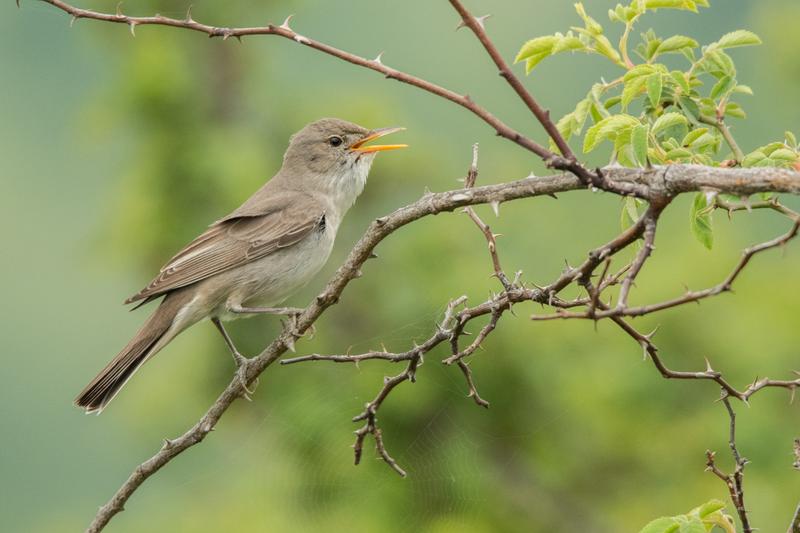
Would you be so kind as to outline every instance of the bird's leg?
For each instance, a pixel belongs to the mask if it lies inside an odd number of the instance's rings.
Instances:
[[[249,400],[248,394],[252,394],[254,390],[249,389],[247,385],[247,370],[250,360],[238,351],[229,335],[225,329],[221,321],[217,317],[213,317],[211,320],[220,332],[236,363],[237,367],[237,376],[245,392],[245,397]]]
[[[301,308],[289,307],[244,307],[239,304],[230,304],[227,309],[232,313],[239,314],[271,314],[287,316],[291,321],[289,326],[291,334],[297,337],[303,337],[307,334],[314,335],[313,324],[309,332],[302,334],[297,333],[297,329],[296,325],[298,316],[305,310]]]
[[[228,310],[233,313],[240,314],[270,314],[283,315],[291,317],[295,317],[303,312],[304,310],[300,308],[288,307],[244,307],[238,304],[228,305]]]

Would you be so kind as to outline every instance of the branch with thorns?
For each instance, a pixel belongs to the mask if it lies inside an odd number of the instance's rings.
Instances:
[[[297,33],[290,27],[290,16],[282,24],[240,28],[212,26],[195,21],[190,10],[182,20],[163,16],[136,17],[123,14],[120,8],[113,14],[78,8],[61,0],[41,0],[72,16],[71,24],[82,18],[127,25],[134,37],[136,26],[156,25],[193,31],[224,39],[261,35],[275,35],[453,102],[470,112],[501,136],[542,159],[547,166],[565,173],[477,187],[477,146],[463,189],[426,194],[419,200],[373,222],[323,290],[287,328],[248,365],[245,380],[235,376],[201,419],[178,438],[166,440],[160,450],[137,468],[96,515],[87,531],[100,532],[123,507],[134,492],[148,479],[184,451],[204,440],[234,401],[246,396],[247,388],[268,366],[280,359],[329,307],[335,304],[350,282],[357,278],[376,246],[399,228],[428,216],[463,208],[486,240],[494,274],[503,288],[483,303],[461,309],[467,297],[456,298],[448,304],[443,319],[429,339],[405,352],[374,351],[358,355],[308,355],[281,360],[282,364],[321,360],[342,363],[380,360],[407,365],[401,373],[385,379],[380,391],[353,420],[365,424],[357,430],[354,448],[356,465],[360,461],[366,436],[372,435],[378,455],[401,476],[406,474],[386,449],[376,413],[394,389],[405,381],[414,382],[425,355],[444,342],[449,344],[450,354],[442,363],[457,365],[463,374],[470,397],[482,408],[490,405],[478,393],[468,361],[498,325],[503,315],[520,303],[531,302],[554,308],[555,314],[533,319],[570,318],[609,319],[637,342],[664,378],[715,381],[725,392],[724,401],[731,417],[731,440],[738,467],[740,458],[735,448],[733,413],[728,397],[745,400],[764,388],[784,388],[794,392],[800,381],[757,380],[740,392],[708,364],[703,372],[672,371],[662,362],[652,334],[641,334],[625,320],[725,293],[756,254],[788,244],[800,232],[800,216],[777,201],[731,203],[720,198],[721,193],[745,198],[755,193],[800,193],[800,175],[795,171],[769,168],[749,169],[677,165],[639,169],[612,167],[590,171],[579,162],[551,118],[507,64],[486,31],[485,22],[488,16],[474,17],[459,0],[448,0],[461,19],[459,26],[470,29],[502,76],[553,142],[556,152],[513,129],[469,96],[383,64],[382,54],[369,60]],[[673,300],[631,308],[627,301],[638,277],[654,251],[659,216],[677,195],[692,192],[715,192],[715,207],[732,212],[748,209],[770,209],[790,218],[794,224],[788,233],[747,249],[731,275],[717,286],[687,294]],[[510,279],[501,266],[495,234],[470,206],[488,203],[498,215],[500,203],[588,188],[644,200],[649,208],[637,222],[608,242],[588,252],[586,259],[576,267],[569,266],[550,284],[543,286],[522,283],[520,271]],[[644,243],[633,261],[610,275],[612,258],[641,239]],[[472,342],[462,349],[459,342],[470,322],[481,317],[489,317]],[[735,490],[730,493],[738,509],[744,509],[742,487],[735,471],[731,479]],[[574,285],[583,287],[587,296],[565,301],[559,293]],[[621,285],[616,305],[602,301],[605,290]],[[791,529],[800,533],[800,506]]]

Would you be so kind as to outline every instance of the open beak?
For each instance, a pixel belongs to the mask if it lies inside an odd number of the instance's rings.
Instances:
[[[353,144],[349,149],[352,151],[360,153],[372,153],[382,151],[394,150],[407,147],[409,145],[403,144],[395,144],[377,145],[363,146],[367,143],[373,140],[395,132],[406,130],[402,127],[389,127],[385,128],[375,129],[362,139]]]

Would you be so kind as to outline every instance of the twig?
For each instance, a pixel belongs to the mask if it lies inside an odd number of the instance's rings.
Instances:
[[[740,455],[736,442],[736,415],[730,403],[727,391],[723,390],[721,399],[729,415],[729,444],[735,464],[735,466],[733,474],[726,474],[717,467],[715,461],[715,453],[710,451],[706,451],[707,463],[706,462],[707,469],[719,478],[724,481],[729,490],[733,502],[741,522],[744,533],[752,533],[753,529],[750,524],[744,501],[744,494],[743,479],[744,469],[748,461]]]
[[[463,26],[467,27],[473,32],[497,67],[500,75],[504,78],[537,119],[563,155],[564,161],[557,161],[555,153],[550,155],[552,167],[562,170],[570,170],[583,179],[589,180],[589,173],[578,162],[571,149],[550,117],[549,112],[543,109],[514,74],[487,34],[484,27],[484,18],[474,17],[464,6],[460,0],[448,0],[461,17]]]
[[[792,521],[786,533],[800,533],[800,504],[797,505]],[[800,439],[795,439],[793,448],[794,454],[794,461],[793,466],[796,470],[800,470]]]
[[[546,148],[511,128],[488,111],[474,102],[470,96],[460,94],[423,79],[387,66],[379,59],[367,59],[304,36],[291,29],[288,18],[282,25],[270,24],[259,27],[218,27],[196,22],[189,13],[185,19],[177,19],[158,15],[146,17],[129,16],[120,13],[112,14],[78,8],[60,0],[41,0],[71,15],[73,20],[90,19],[128,25],[133,33],[136,26],[152,25],[169,26],[203,33],[211,37],[220,37],[226,40],[232,37],[239,39],[246,36],[263,35],[272,35],[279,36],[356,65],[378,72],[387,77],[436,95],[459,105],[468,110],[488,124],[501,136],[534,153],[545,160],[552,160],[553,154]]]

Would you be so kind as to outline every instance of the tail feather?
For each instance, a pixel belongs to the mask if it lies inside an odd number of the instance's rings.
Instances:
[[[145,362],[164,346],[167,342],[159,342],[170,340],[179,331],[171,331],[175,318],[183,304],[184,298],[175,298],[176,294],[170,294],[162,302],[159,307],[147,321],[128,344],[78,395],[74,401],[75,405],[84,409],[88,413],[100,413],[141,366]],[[170,338],[165,338],[168,333]]]

